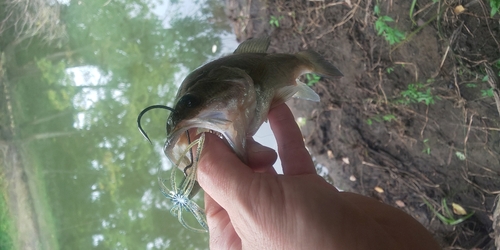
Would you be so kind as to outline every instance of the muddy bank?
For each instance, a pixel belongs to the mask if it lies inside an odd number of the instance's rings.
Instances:
[[[485,93],[491,86],[484,78],[487,74],[485,68],[489,67],[498,74],[500,69],[496,62],[500,57],[500,45],[495,37],[499,29],[498,15],[490,19],[488,7],[479,3],[466,6],[466,11],[457,15],[454,10],[458,3],[450,1],[418,1],[412,21],[408,15],[411,1],[394,1],[379,4],[380,13],[375,15],[373,1],[272,1],[228,1],[228,6],[240,6],[228,12],[239,40],[266,34],[272,37],[271,52],[293,53],[305,49],[313,49],[323,55],[341,69],[345,76],[339,81],[324,79],[312,87],[321,95],[321,103],[298,101],[291,102],[296,117],[307,118],[303,131],[307,145],[319,163],[327,167],[336,186],[345,190],[367,195],[406,211],[428,228],[439,240],[444,248],[452,249],[461,248],[494,249],[492,222],[495,197],[500,191],[500,117],[494,97]],[[404,32],[406,37],[402,42],[391,45],[381,36],[377,35],[375,23],[382,14],[395,19],[389,25]],[[452,203],[460,205],[469,213],[475,212],[469,219],[455,225],[448,225],[437,218],[436,213],[445,214],[443,204],[450,209]],[[449,220],[459,220],[463,215],[451,214]],[[279,27],[268,22],[273,18],[279,20]],[[410,100],[409,91],[422,99]]]

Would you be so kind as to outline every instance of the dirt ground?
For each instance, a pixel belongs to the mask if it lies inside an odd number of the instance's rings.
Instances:
[[[377,1],[357,0],[333,1],[295,1],[275,0],[261,1],[227,0],[227,12],[239,41],[268,34],[272,39],[270,52],[291,53],[306,49],[314,49],[344,72],[344,78],[336,80],[323,79],[313,87],[321,97],[320,104],[294,100],[291,104],[296,116],[306,118],[303,132],[306,143],[318,163],[328,168],[336,186],[344,190],[363,194],[400,208],[415,217],[433,233],[445,249],[495,249],[495,233],[492,226],[496,195],[500,193],[500,111],[494,97],[482,95],[485,90],[491,88],[494,78],[491,74],[490,81],[482,81],[488,67],[497,74],[500,69],[494,63],[500,59],[500,29],[499,14],[490,19],[489,1],[446,1],[418,0],[413,13],[414,25],[409,15],[412,1],[402,0],[379,1],[380,16],[386,15],[395,19],[389,25],[406,33],[406,40],[391,46],[376,30],[374,24],[378,17],[373,13]],[[429,89],[435,103],[400,103],[409,84],[422,83],[422,93]],[[467,213],[475,212],[471,217],[461,222],[465,215],[447,214],[446,209],[452,210],[452,203],[462,206]],[[448,217],[455,225],[448,225],[438,218],[438,214]],[[272,19],[278,19],[279,27],[270,23]],[[460,13],[459,4],[466,9]]]

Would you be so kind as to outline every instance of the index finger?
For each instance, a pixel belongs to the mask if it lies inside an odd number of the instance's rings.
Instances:
[[[271,127],[276,138],[278,146],[278,151],[283,167],[283,171],[285,175],[315,174],[316,172],[311,156],[305,147],[301,131],[296,123],[293,115],[286,104],[281,104],[271,110],[268,115]]]

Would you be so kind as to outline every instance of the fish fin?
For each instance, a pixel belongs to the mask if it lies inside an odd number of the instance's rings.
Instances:
[[[234,52],[234,54],[245,53],[266,53],[270,43],[270,37],[266,36],[266,37],[250,39],[245,41],[239,45],[237,49]]]
[[[304,83],[297,79],[296,80],[297,85],[283,87],[277,90],[271,106],[273,107],[283,102],[288,101],[292,97],[318,102],[321,100],[318,94]]]
[[[344,76],[343,75],[341,71],[339,70],[329,62],[327,61],[321,56],[317,53],[311,50],[305,50],[307,51],[302,51],[297,53],[296,56],[308,62],[309,65],[310,63],[312,67],[310,70],[315,73],[319,74],[326,77],[334,77],[332,78]]]
[[[273,99],[271,107],[273,107],[284,102],[285,102],[291,98],[297,91],[298,90],[296,86],[286,86],[277,90]]]
[[[292,96],[295,98],[303,99],[311,101],[318,102],[320,101],[320,98],[318,94],[312,89],[304,83],[302,82],[298,79],[296,79],[297,86],[293,86],[297,89],[297,92]]]

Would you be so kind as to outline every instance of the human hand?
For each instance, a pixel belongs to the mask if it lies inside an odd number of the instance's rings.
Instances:
[[[198,180],[205,193],[205,205],[210,234],[210,248],[215,249],[440,249],[437,244],[423,226],[402,211],[364,196],[340,192],[317,175],[311,158],[304,145],[301,133],[288,107],[283,104],[270,111],[269,116],[271,127],[277,139],[279,156],[282,162],[284,175],[277,175],[272,167],[276,159],[276,152],[262,146],[252,140],[248,141],[248,165],[241,162],[228,146],[214,135],[207,134],[204,148],[198,170]]]

